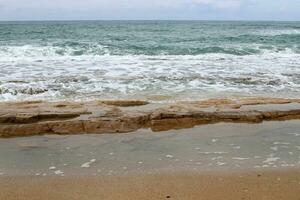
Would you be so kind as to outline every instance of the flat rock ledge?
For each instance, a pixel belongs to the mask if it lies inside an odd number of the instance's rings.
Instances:
[[[69,102],[55,102],[35,101],[13,102],[4,102],[0,103],[0,137],[10,137],[49,134],[59,134],[108,133],[121,133],[132,132],[142,128],[149,128],[155,131],[164,131],[174,129],[192,128],[197,125],[208,124],[222,122],[253,123],[260,123],[266,120],[283,120],[300,119],[300,99],[264,98],[241,98],[239,99],[213,99],[198,101],[191,101],[162,104],[128,100],[120,101],[105,101]]]

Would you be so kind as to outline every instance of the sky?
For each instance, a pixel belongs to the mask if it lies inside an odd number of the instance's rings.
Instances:
[[[17,20],[161,20],[222,20],[283,20],[300,21],[300,0],[0,0],[0,20],[6,21]]]

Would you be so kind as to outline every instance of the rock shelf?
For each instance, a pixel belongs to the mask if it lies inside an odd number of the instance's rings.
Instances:
[[[253,123],[260,123],[266,120],[283,120],[300,119],[300,99],[262,98],[243,98],[239,99],[212,99],[200,101],[190,101],[160,104],[143,101],[134,100],[100,101],[74,102],[53,102],[35,101],[13,102],[4,102],[0,103],[0,137],[10,137],[49,134],[72,134],[95,133],[121,133],[132,132],[142,128],[149,128],[155,131],[163,131],[175,129],[191,128],[198,125],[222,122]]]

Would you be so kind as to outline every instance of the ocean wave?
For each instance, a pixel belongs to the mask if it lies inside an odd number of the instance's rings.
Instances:
[[[155,56],[143,55],[132,55],[116,56],[112,55],[96,56],[80,56],[46,57],[13,59],[9,61],[0,59],[0,100],[11,99],[60,99],[73,98],[77,99],[92,98],[125,98],[134,97],[143,98],[164,93],[176,99],[199,98],[209,95],[237,95],[254,95],[269,94],[273,96],[299,96],[300,86],[300,55],[288,51],[277,53],[267,51],[262,54],[241,56],[220,53],[196,55],[159,55]]]
[[[300,45],[297,46],[294,42],[292,46],[284,46],[262,45],[253,44],[252,46],[240,46],[236,47],[232,46],[222,47],[215,46],[207,47],[192,47],[188,48],[174,47],[172,48],[160,46],[154,47],[145,47],[131,46],[128,50],[115,49],[111,49],[108,47],[100,45],[96,45],[75,47],[65,46],[67,47],[53,46],[39,46],[35,45],[13,46],[0,46],[0,60],[15,58],[38,57],[58,57],[71,56],[75,57],[82,56],[101,56],[105,55],[120,56],[149,55],[149,56],[172,55],[191,55],[214,54],[224,54],[241,56],[250,55],[257,55],[265,53],[266,51],[271,52],[283,52],[289,51],[292,53],[299,53],[300,49]]]
[[[280,30],[269,29],[260,30],[258,31],[252,33],[255,34],[263,36],[299,36],[300,34],[300,27],[292,27],[292,29],[278,29]]]
[[[85,98],[149,98],[165,94],[173,99],[202,98],[231,95],[260,95],[300,97],[300,26],[299,22],[200,22],[196,21],[188,22],[149,22],[45,22],[33,23],[27,22],[16,24],[0,24],[0,100],[15,99],[64,99],[71,98],[79,100]]]
[[[61,56],[71,56],[92,55],[104,55],[109,54],[109,50],[105,49],[105,47],[101,45],[89,45],[71,46],[67,46],[49,45],[51,46],[43,45],[25,45],[21,46],[0,46],[0,56],[3,57],[34,57]]]
[[[44,93],[48,91],[48,89],[43,87],[39,88],[41,87],[28,86],[30,85],[24,86],[26,85],[20,86],[21,85],[14,83],[16,84],[10,84],[0,85],[0,95],[4,95],[2,96],[9,94],[13,96],[19,96],[20,94],[31,95],[35,95]]]

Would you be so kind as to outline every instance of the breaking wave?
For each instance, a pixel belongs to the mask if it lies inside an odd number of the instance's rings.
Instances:
[[[300,24],[295,22],[171,22],[68,22],[22,23],[16,24],[0,23],[0,101],[6,100],[29,99],[61,99],[122,98],[165,99],[169,100],[232,96],[248,96],[257,95],[283,97],[300,97]]]

